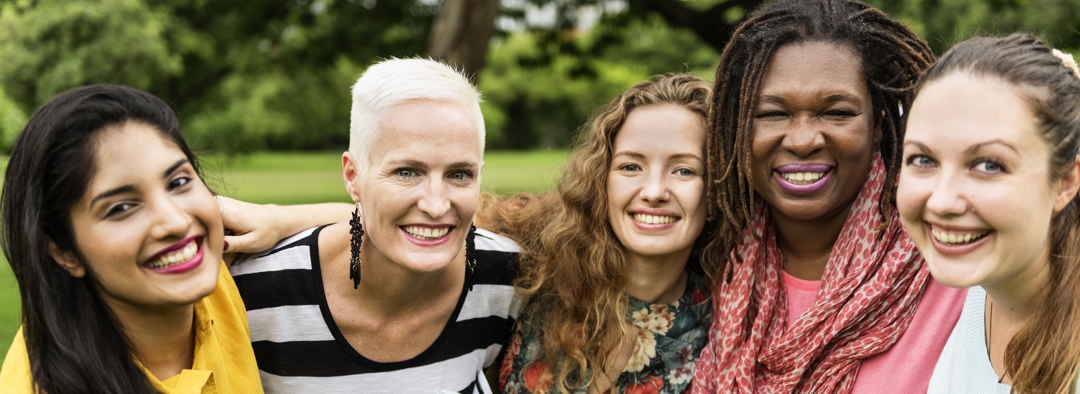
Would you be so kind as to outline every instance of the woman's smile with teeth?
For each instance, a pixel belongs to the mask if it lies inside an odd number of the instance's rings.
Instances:
[[[989,231],[982,231],[973,233],[959,234],[953,234],[942,231],[935,230],[931,230],[931,233],[935,240],[942,243],[951,244],[962,244],[972,242],[980,239],[989,233]]]
[[[159,256],[143,265],[147,266],[146,267],[155,269],[164,268],[184,262],[185,262],[193,258],[198,250],[198,243],[193,240],[193,241],[183,248],[167,254]]]
[[[676,217],[668,216],[662,216],[642,214],[632,214],[633,219],[636,221],[647,224],[666,224],[675,222],[677,219]]]
[[[451,227],[441,227],[435,228],[416,226],[404,226],[403,229],[412,236],[422,239],[427,239],[427,240],[440,238],[446,235],[449,231]]]
[[[799,184],[804,184],[813,183],[821,178],[826,174],[823,172],[796,172],[792,173],[781,173],[785,180],[792,183]]]

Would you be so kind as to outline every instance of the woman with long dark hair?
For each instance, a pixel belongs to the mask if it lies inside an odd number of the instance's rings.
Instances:
[[[1076,392],[1080,358],[1080,197],[1080,71],[1071,56],[1050,48],[1031,35],[1017,34],[1004,38],[974,38],[954,46],[920,78],[904,142],[904,161],[897,199],[904,225],[924,256],[935,279],[945,285],[970,289],[960,320],[951,335],[931,379],[930,393],[1051,393]]]
[[[221,261],[223,230],[216,203],[200,177],[198,161],[184,142],[176,115],[166,103],[145,92],[112,84],[75,88],[59,94],[35,113],[16,141],[7,168],[2,200],[3,248],[17,280],[21,296],[23,324],[6,357],[0,375],[0,386],[7,392],[75,393],[150,393],[159,392],[245,393],[262,391],[250,342],[245,312],[234,282]]]

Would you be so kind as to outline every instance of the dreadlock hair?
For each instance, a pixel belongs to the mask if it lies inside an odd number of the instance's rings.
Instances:
[[[707,250],[711,259],[727,262],[747,226],[754,218],[754,186],[752,181],[750,149],[753,138],[753,115],[763,80],[773,55],[783,46],[809,42],[825,42],[852,49],[861,58],[863,75],[871,95],[875,119],[882,129],[881,153],[887,170],[886,187],[880,197],[879,208],[887,226],[889,205],[894,203],[896,178],[900,167],[904,124],[903,109],[911,106],[914,82],[935,59],[927,44],[908,28],[877,9],[855,0],[783,0],[758,7],[736,30],[724,50],[716,72],[711,127],[707,143],[710,183],[708,199],[716,202],[721,224]],[[728,276],[733,267],[728,265]]]
[[[691,75],[667,74],[636,85],[615,98],[593,118],[589,127],[581,130],[566,168],[558,183],[558,192],[502,198],[485,195],[477,220],[518,240],[522,248],[520,259],[520,274],[514,285],[527,300],[519,321],[521,329],[540,341],[544,362],[554,377],[553,392],[570,392],[589,388],[608,377],[607,363],[627,333],[624,325],[628,299],[624,292],[631,267],[625,247],[615,234],[609,221],[607,183],[613,157],[614,140],[631,112],[638,108],[656,105],[673,104],[691,111],[705,126],[711,92],[708,82]],[[707,276],[718,270],[713,260],[703,259],[701,249],[708,239],[707,230],[715,226],[708,219],[704,230],[696,240],[686,268],[698,270]]]
[[[1004,38],[976,38],[961,42],[948,51],[918,82],[918,90],[935,81],[957,72],[966,72],[973,76],[1001,81],[1012,87],[1012,91],[1027,102],[1037,122],[1037,129],[1050,151],[1048,182],[1056,182],[1073,170],[1080,151],[1080,71],[1073,60],[1071,66],[1063,62],[1068,55],[1055,55],[1050,48],[1031,35],[1014,34]],[[1014,393],[1047,393],[1076,392],[1077,373],[1080,369],[1080,195],[1076,195],[1060,212],[1052,217],[1050,224],[1049,281],[1033,304],[1039,307],[1021,329],[1008,343],[1005,353],[1006,373],[1011,376]]]

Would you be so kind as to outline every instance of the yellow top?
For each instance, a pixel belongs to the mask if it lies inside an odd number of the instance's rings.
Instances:
[[[251,344],[245,308],[234,282],[226,266],[222,264],[214,293],[194,303],[196,332],[193,367],[163,381],[159,381],[135,359],[136,363],[156,390],[166,394],[198,394],[259,393],[263,391]],[[0,370],[0,386],[4,393],[32,393],[30,365],[21,329],[16,335]]]

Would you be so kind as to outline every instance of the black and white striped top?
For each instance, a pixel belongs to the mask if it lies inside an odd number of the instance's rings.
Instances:
[[[483,230],[477,230],[475,241],[477,263],[473,291],[464,289],[449,322],[435,342],[418,356],[404,361],[383,363],[370,360],[357,352],[343,336],[329,311],[321,279],[318,245],[319,226],[281,241],[268,252],[235,264],[230,269],[247,309],[251,338],[263,385],[267,393],[434,393],[439,392],[492,393],[481,370],[495,363],[513,328],[520,304],[515,298],[512,285],[518,245],[508,238]]]

